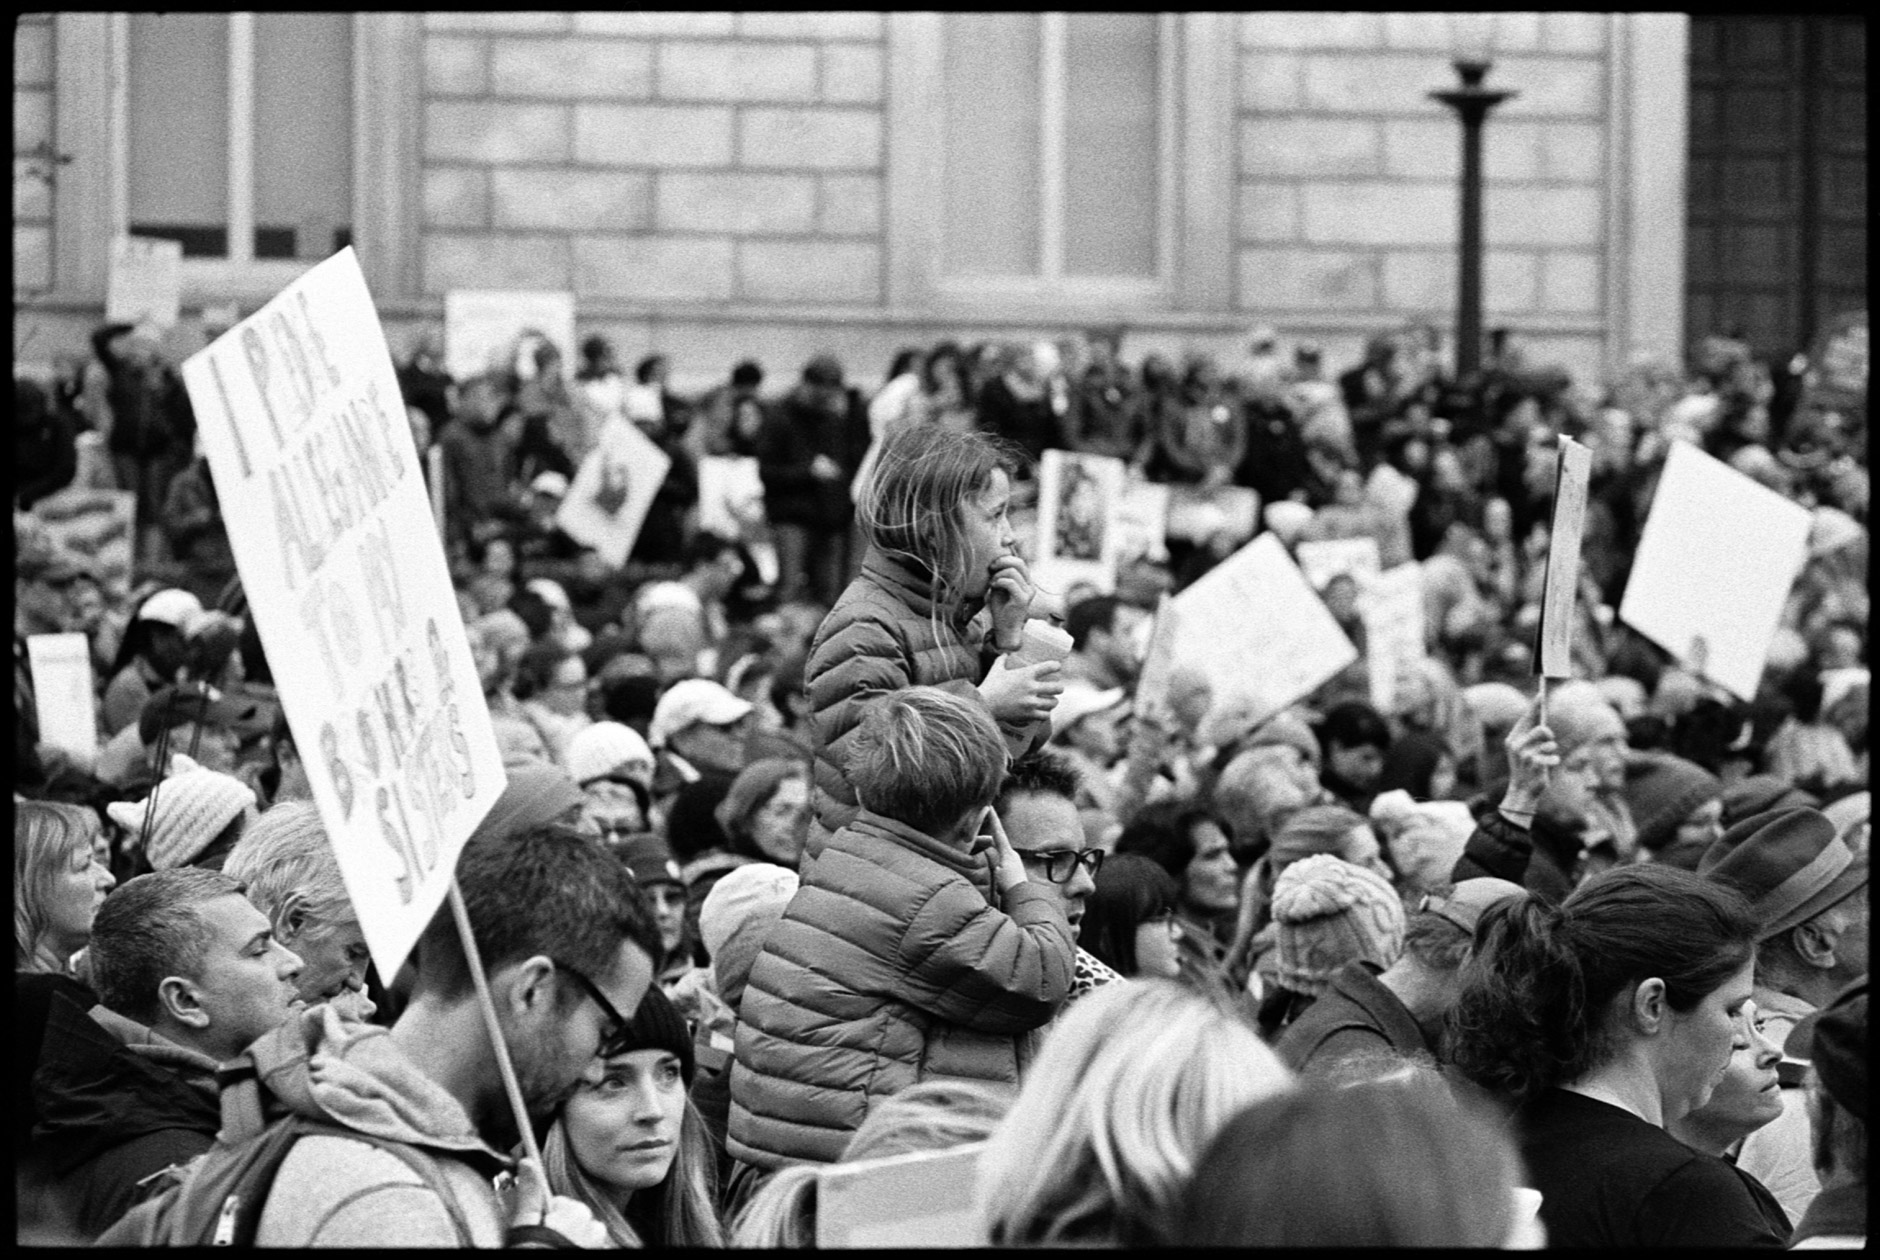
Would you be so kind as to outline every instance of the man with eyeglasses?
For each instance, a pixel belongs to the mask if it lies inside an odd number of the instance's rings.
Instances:
[[[1077,772],[1063,756],[1041,749],[1013,763],[1003,780],[995,807],[1013,847],[1021,859],[1032,887],[1046,894],[1063,912],[1076,940],[1089,898],[1106,852],[1090,845],[1076,802]],[[1081,947],[1076,949],[1072,987],[1060,1014],[1085,993],[1122,976]]]
[[[549,1195],[542,1171],[510,1157],[519,1137],[478,997],[448,906],[428,926],[415,952],[417,982],[409,1003],[390,1030],[309,1016],[263,1038],[251,1048],[265,1088],[294,1112],[371,1134],[374,1141],[315,1133],[299,1139],[284,1159],[260,1215],[255,1245],[374,1247],[544,1245],[605,1246],[606,1233],[582,1203]],[[623,864],[571,825],[552,824],[476,835],[463,849],[456,874],[522,1099],[533,1121],[546,1121],[577,1088],[588,1065],[622,1037],[650,983],[660,940],[650,912]],[[513,1169],[518,1179],[512,1194],[499,1195],[492,1178]],[[389,1141],[409,1148],[410,1161],[382,1148]],[[429,1164],[435,1178],[421,1179],[414,1167]]]

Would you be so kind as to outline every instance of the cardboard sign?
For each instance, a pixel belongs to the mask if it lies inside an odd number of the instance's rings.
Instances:
[[[119,236],[113,241],[108,273],[105,321],[111,323],[149,324],[162,331],[176,326],[180,311],[182,243],[162,238]]]
[[[1118,533],[1117,554],[1119,566],[1140,560],[1163,564],[1169,558],[1166,542],[1170,497],[1168,485],[1131,478],[1126,483],[1112,522]]]
[[[1121,533],[1115,519],[1124,494],[1126,470],[1122,461],[1113,457],[1047,449],[1041,461],[1036,561],[1031,574],[1043,588],[1062,592],[1086,582],[1105,594],[1114,591]]]
[[[1591,465],[1591,449],[1563,435],[1558,449],[1555,491],[1544,580],[1536,666],[1539,674],[1550,679],[1572,677],[1571,642],[1579,584],[1580,565]]]
[[[615,417],[604,426],[598,445],[582,463],[555,517],[560,528],[578,543],[593,549],[616,570],[626,563],[653,500],[670,467],[672,459],[634,425]]]
[[[391,977],[442,903],[461,847],[506,785],[502,763],[437,534],[390,356],[355,253],[349,247],[313,268],[252,316],[182,365],[245,590],[341,873],[379,972]]]
[[[1322,592],[1332,579],[1341,574],[1350,574],[1361,588],[1381,571],[1379,547],[1374,537],[1299,542],[1294,549],[1294,557],[1306,579],[1315,591]]]
[[[1618,613],[1621,620],[1660,645],[1689,668],[1747,702],[1754,697],[1786,598],[1805,562],[1811,518],[1809,511],[1683,441],[1672,443],[1642,534]]]
[[[734,540],[747,537],[764,522],[764,493],[758,462],[754,457],[707,456],[698,461],[699,529]]]
[[[974,1196],[978,1161],[986,1143],[980,1142],[947,1149],[828,1165],[817,1171],[816,1246],[820,1248],[927,1248],[983,1246]]]
[[[26,637],[40,741],[69,751],[87,761],[98,751],[96,700],[87,636],[81,632],[30,635]]]
[[[1259,536],[1171,600],[1179,618],[1172,654],[1175,665],[1197,667],[1213,684],[1216,707],[1232,698],[1248,706],[1250,727],[1304,696],[1359,658],[1357,651],[1318,598],[1280,542],[1270,533]]]
[[[522,334],[533,331],[542,334],[560,350],[565,371],[572,372],[577,362],[575,336],[575,302],[571,292],[558,291],[452,290],[445,297],[446,371],[459,382],[497,368],[508,370],[515,366],[510,359]]]
[[[84,488],[75,484],[35,503],[31,513],[49,539],[59,547],[89,562],[105,590],[118,598],[128,592],[132,580],[136,533],[136,493],[131,491]]]
[[[1420,564],[1412,561],[1360,581],[1358,607],[1365,630],[1367,670],[1372,705],[1385,715],[1395,713],[1412,677],[1419,671],[1425,656],[1424,606]]]

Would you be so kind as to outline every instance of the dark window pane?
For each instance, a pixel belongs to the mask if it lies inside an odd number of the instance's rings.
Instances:
[[[225,228],[134,222],[128,227],[131,235],[175,240],[183,245],[183,257],[227,257],[227,233]]]
[[[258,259],[295,259],[296,229],[289,227],[265,227],[257,226],[254,235],[254,257]]]

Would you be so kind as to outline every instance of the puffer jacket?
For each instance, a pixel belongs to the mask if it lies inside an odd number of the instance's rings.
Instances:
[[[927,1079],[969,1079],[1015,1085],[1029,1060],[1026,1034],[1050,1021],[1073,987],[1075,948],[1068,923],[1051,895],[1026,882],[1004,893],[1003,912],[994,904],[985,840],[969,853],[867,810],[834,835],[763,944],[742,999],[731,1077],[730,1155],[757,1168],[773,1168],[795,1161],[834,1162],[876,1101]]]
[[[817,630],[805,669],[805,692],[811,706],[809,725],[814,753],[814,821],[803,853],[806,863],[818,855],[831,834],[854,819],[859,807],[846,771],[865,704],[891,691],[915,685],[929,685],[977,697],[976,683],[988,673],[995,655],[981,624],[973,619],[979,605],[964,607],[951,623],[936,617],[933,577],[910,564],[871,547],[864,556],[861,573],[846,589]]]

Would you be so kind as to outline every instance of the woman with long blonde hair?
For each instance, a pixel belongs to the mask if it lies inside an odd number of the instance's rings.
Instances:
[[[26,801],[16,804],[15,841],[15,924],[16,972],[71,974],[71,959],[88,944],[93,916],[116,881],[95,851],[103,827],[95,812],[78,805],[58,802]]]
[[[550,1190],[585,1203],[608,1231],[612,1245],[620,1247],[721,1247],[726,1244],[716,1208],[715,1165],[705,1125],[688,1096],[695,1063],[687,1025],[656,985],[648,990],[630,1025],[602,1051],[552,1127],[542,1150]]]
[[[1293,1076],[1247,1023],[1225,1007],[1176,982],[1154,979],[1104,986],[1077,1002],[1051,1032],[1005,1122],[991,1140],[979,1163],[978,1196],[986,1238],[992,1246],[1166,1245],[1166,1220],[1210,1140],[1243,1107],[1291,1088]]]

